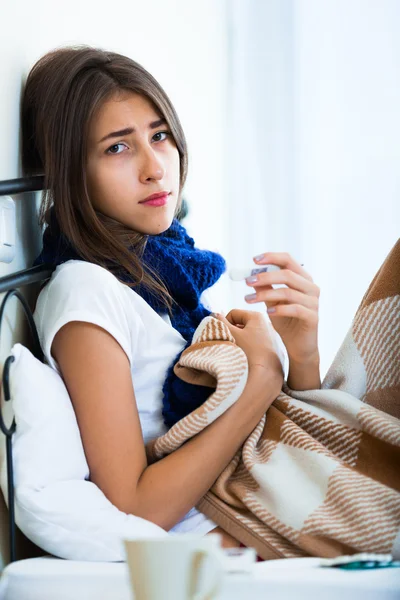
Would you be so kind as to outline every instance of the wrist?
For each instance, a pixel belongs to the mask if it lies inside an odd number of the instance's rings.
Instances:
[[[301,391],[313,389],[321,389],[320,368],[320,358],[318,352],[313,355],[301,361],[294,359],[289,356],[289,370],[287,382],[288,387],[294,390]]]
[[[267,362],[262,361],[249,363],[249,377],[259,378],[261,380],[265,383],[267,381],[276,381],[280,380],[283,381],[284,371],[281,362],[275,353],[274,360]]]
[[[281,393],[284,379],[284,373],[280,375],[261,364],[255,365],[249,370],[245,388],[241,396],[232,408],[240,412],[241,416],[241,420],[246,417],[253,418],[255,414],[260,418],[268,409],[271,404]]]
[[[319,365],[320,361],[320,357],[318,349],[316,352],[310,355],[303,357],[299,359],[293,356],[292,356],[288,353],[289,364],[292,364],[296,366],[306,366]]]
[[[259,390],[260,397],[264,396],[266,391],[268,395],[275,395],[274,399],[278,396],[282,389],[284,378],[284,372],[281,364],[278,358],[278,363],[275,367],[275,365],[259,363],[259,364],[254,363],[249,366],[249,370],[247,384],[251,385],[253,390]]]

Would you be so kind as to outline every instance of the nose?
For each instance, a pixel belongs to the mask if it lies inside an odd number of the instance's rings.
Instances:
[[[149,147],[143,148],[141,153],[140,170],[139,178],[142,183],[146,183],[150,180],[161,180],[165,175],[165,167],[161,157],[159,155],[150,145]]]

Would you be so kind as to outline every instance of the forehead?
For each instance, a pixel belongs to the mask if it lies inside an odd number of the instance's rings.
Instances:
[[[149,99],[137,93],[121,91],[121,92],[104,101],[96,111],[91,120],[89,130],[89,138],[99,139],[111,131],[121,129],[130,126],[137,128],[146,126],[153,120],[161,117],[160,113]]]

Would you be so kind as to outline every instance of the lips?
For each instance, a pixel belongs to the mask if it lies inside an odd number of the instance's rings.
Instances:
[[[165,198],[169,195],[170,192],[164,191],[165,192],[161,192],[155,193],[149,196],[143,200],[138,203],[143,203],[158,199]]]

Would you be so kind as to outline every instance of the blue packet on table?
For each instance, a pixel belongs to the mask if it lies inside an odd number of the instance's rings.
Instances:
[[[400,568],[400,561],[393,560],[392,554],[389,554],[359,553],[359,554],[341,556],[331,559],[322,559],[320,566],[323,567],[338,568],[348,570],[357,570],[383,568]]]

